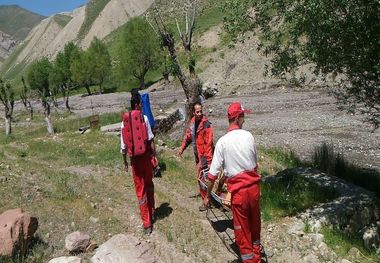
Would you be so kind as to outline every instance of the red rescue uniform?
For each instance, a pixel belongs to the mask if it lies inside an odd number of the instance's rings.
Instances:
[[[138,156],[130,157],[130,161],[132,168],[132,172],[136,195],[137,195],[138,203],[140,211],[140,215],[145,229],[152,226],[152,218],[154,213],[155,207],[154,194],[153,173],[152,156],[153,154],[150,149],[149,144],[146,153]],[[151,144],[154,137],[149,122],[146,116],[144,114],[144,119],[147,130],[147,137]],[[121,151],[124,156],[127,152],[126,145],[123,139],[123,136],[121,136]],[[121,129],[125,128],[123,122],[121,125]]]
[[[261,221],[260,214],[260,188],[259,183],[261,178],[257,171],[257,160],[255,143],[252,134],[247,131],[241,129],[237,126],[230,126],[229,132],[219,139],[216,145],[213,159],[208,176],[210,181],[215,181],[218,173],[223,169],[227,184],[227,188],[231,195],[231,206],[233,214],[233,220],[235,239],[240,251],[242,261],[245,263],[260,263],[261,259],[260,250],[261,249],[260,240]]]
[[[194,117],[191,119],[189,128],[187,130],[180,148],[180,152],[181,154],[192,142],[195,160],[195,161],[198,166],[198,174],[204,169],[210,167],[213,155],[214,146],[213,141],[213,129],[211,125],[207,118],[203,115],[201,120],[197,124]],[[202,200],[206,195],[206,190],[199,185],[199,189]]]

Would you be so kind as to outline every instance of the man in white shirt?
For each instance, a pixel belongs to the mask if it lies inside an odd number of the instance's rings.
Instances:
[[[228,112],[229,128],[227,133],[219,139],[216,145],[211,165],[208,176],[209,180],[207,195],[204,201],[205,206],[209,206],[211,193],[216,179],[219,172],[223,169],[227,184],[227,188],[231,195],[231,204],[233,215],[233,219],[235,239],[240,251],[241,256],[243,263],[260,263],[261,259],[260,250],[260,233],[261,229],[260,208],[259,204],[260,200],[260,187],[259,185],[261,178],[257,171],[258,168],[255,141],[251,133],[241,128],[244,122],[244,113],[249,113],[250,111],[244,110],[240,103],[235,102],[229,105]]]
[[[132,165],[132,171],[136,194],[137,196],[140,210],[140,214],[143,224],[145,234],[150,234],[152,231],[152,221],[155,209],[154,191],[153,176],[152,155],[155,155],[155,147],[153,139],[154,137],[147,116],[143,115],[147,133],[147,147],[144,154],[130,157],[131,167]],[[139,93],[132,93],[131,102],[131,106],[132,110],[141,110],[141,98]],[[123,156],[125,171],[128,172],[128,167],[127,154],[128,150],[122,134],[121,139],[121,152]],[[124,124],[122,121],[121,128],[123,134]]]

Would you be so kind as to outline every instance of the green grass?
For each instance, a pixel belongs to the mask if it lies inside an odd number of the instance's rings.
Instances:
[[[122,169],[122,160],[119,150],[119,137],[109,136],[96,131],[84,134],[78,134],[75,130],[87,120],[76,119],[71,115],[64,115],[61,120],[58,116],[54,116],[60,130],[55,136],[47,136],[42,117],[37,117],[32,123],[35,130],[43,129],[44,133],[16,130],[16,134],[10,137],[0,136],[0,157],[3,164],[0,168],[0,175],[7,174],[8,180],[0,185],[0,207],[4,210],[22,205],[26,211],[31,211],[38,216],[41,223],[38,232],[42,236],[50,235],[48,242],[58,248],[64,247],[63,240],[68,226],[70,230],[80,229],[91,233],[100,244],[109,238],[108,233],[135,232],[133,225],[125,217],[125,202],[135,204],[135,195],[131,176],[126,176]],[[198,193],[196,178],[197,169],[194,163],[192,151],[190,147],[184,154],[180,161],[173,152],[160,149],[158,159],[162,168],[162,176],[156,190],[157,206],[163,205],[154,229],[162,234],[164,238],[179,250],[192,255],[205,261],[201,246],[209,241],[204,233],[208,228],[198,214],[180,203],[184,200],[197,204],[201,200],[194,194]],[[262,184],[262,211],[264,220],[276,220],[281,217],[294,215],[316,204],[334,198],[336,193],[327,188],[321,188],[301,177],[290,174],[286,174],[277,181]],[[262,167],[274,166],[274,170],[295,166],[295,153],[277,148],[267,149],[259,149],[260,155],[266,157],[259,162]],[[44,262],[56,255],[52,252],[34,249],[34,254],[27,255],[28,262]],[[120,122],[120,113],[100,115],[101,124]],[[178,146],[179,141],[161,135],[160,139],[164,140],[169,147]],[[94,225],[87,222],[90,216],[99,218],[99,223]],[[91,203],[97,203],[98,209],[92,207]],[[75,223],[75,229],[71,229],[71,221]],[[177,200],[177,196],[184,196],[185,199]],[[194,223],[184,225],[189,220]],[[211,253],[219,253],[215,250]]]
[[[329,175],[336,176],[354,184],[362,187],[366,189],[375,193],[380,198],[380,175],[377,171],[369,169],[364,169],[353,164],[346,160],[343,154],[335,152],[333,144],[322,143],[321,145],[315,148],[314,153],[312,160],[313,166],[320,170],[329,174]]]
[[[46,17],[40,15],[21,8],[15,5],[10,5],[8,6],[0,6],[0,30],[20,40],[24,40],[27,35],[32,28],[38,24],[41,20]]]
[[[223,13],[221,7],[223,1],[218,1],[216,2],[211,4],[206,7],[200,15],[197,21],[195,31],[198,35],[199,34],[203,33],[212,27],[221,24],[223,21]]]
[[[296,167],[303,166],[303,164],[295,153],[289,149],[277,147],[273,148],[274,147],[270,148],[258,147],[259,167],[259,173],[263,176],[274,175],[283,170]]]
[[[91,116],[83,118],[74,118],[69,115],[65,114],[61,116],[57,116],[54,112],[52,115],[52,120],[54,131],[57,133],[71,132],[78,131],[82,127],[89,126],[90,122]],[[31,137],[43,136],[47,134],[47,130],[44,119],[40,116],[35,115],[34,121],[42,124],[37,127],[33,129],[33,128],[26,131],[26,136]],[[121,116],[123,112],[117,112],[115,113],[109,113],[101,114],[99,117],[100,126],[121,122]]]
[[[263,219],[267,221],[286,216],[293,216],[300,212],[317,204],[332,200],[338,197],[338,193],[332,188],[318,186],[317,184],[297,175],[289,173],[285,173],[280,179],[261,184],[262,197],[261,198],[261,207],[263,215]]]
[[[63,28],[69,23],[72,18],[72,17],[67,15],[61,14],[55,14],[53,18],[55,22]]]
[[[86,10],[85,19],[78,33],[78,37],[79,39],[83,39],[87,33],[88,33],[93,23],[99,15],[100,13],[109,2],[111,0],[90,0],[86,6]]]
[[[354,261],[356,262],[363,262],[361,263],[370,262],[380,262],[380,253],[374,249],[373,250],[369,250],[365,248],[362,240],[358,235],[351,235],[343,232],[342,230],[332,229],[324,227],[321,232],[324,236],[324,242],[337,253],[340,257],[346,258],[349,257],[348,253],[353,247],[357,248],[360,252],[360,259],[355,259],[361,261]]]
[[[277,162],[281,165],[287,168],[291,168],[298,167],[303,165],[301,161],[295,153],[294,151],[283,148],[277,148],[260,148],[259,150],[260,154],[266,155],[267,156],[271,158]]]

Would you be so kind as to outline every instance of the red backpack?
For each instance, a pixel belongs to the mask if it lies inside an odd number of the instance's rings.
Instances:
[[[128,154],[131,157],[137,156],[141,155],[145,153],[147,149],[147,143],[148,139],[146,123],[142,114],[140,110],[132,110],[132,111],[124,113],[122,120],[124,125],[124,127],[121,132],[123,137],[123,140],[126,145]]]

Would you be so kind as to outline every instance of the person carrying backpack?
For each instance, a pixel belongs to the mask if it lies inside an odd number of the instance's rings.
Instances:
[[[155,207],[154,193],[153,174],[152,158],[155,154],[155,147],[153,139],[154,137],[147,117],[141,113],[141,97],[137,90],[132,90],[131,105],[131,111],[124,113],[121,125],[121,151],[124,161],[125,171],[128,172],[128,167],[127,154],[130,158],[130,162],[132,169],[133,180],[140,210],[140,214],[143,224],[145,234],[149,234],[153,231],[152,224]]]

